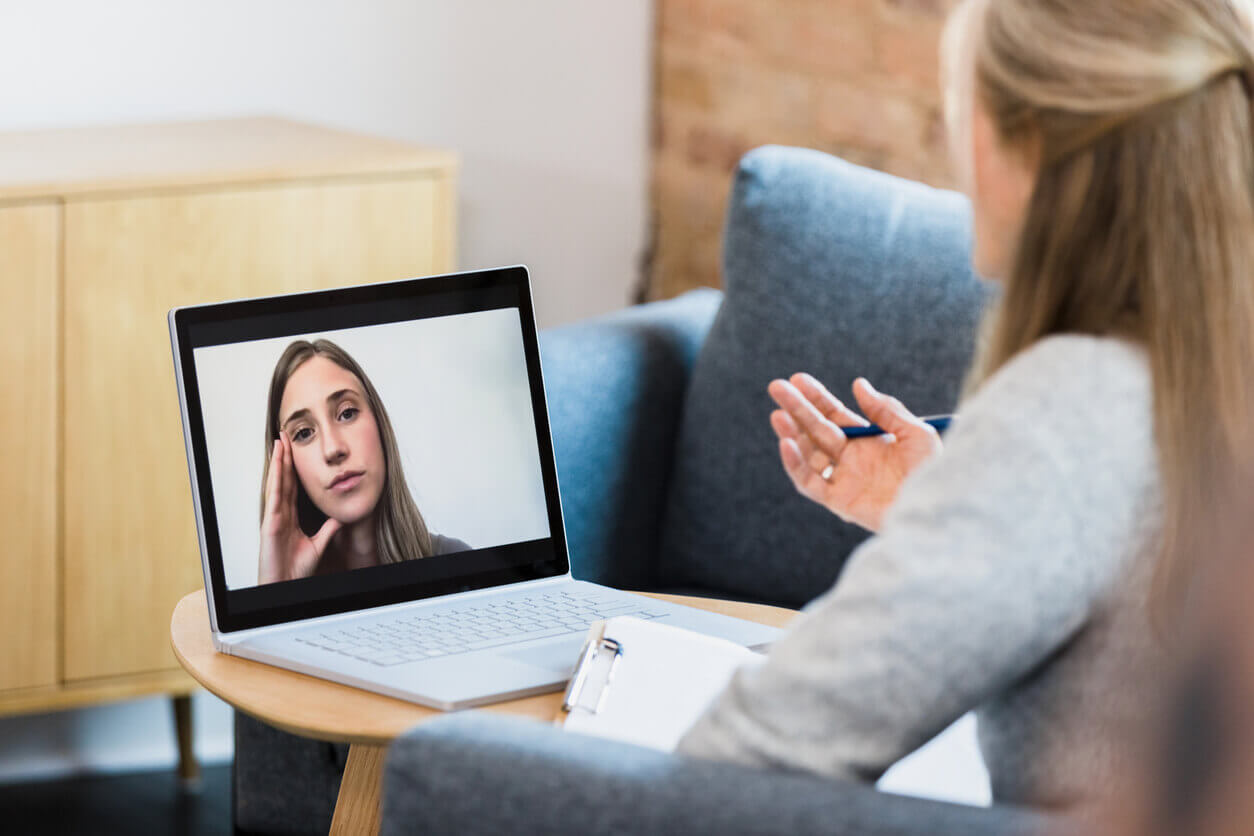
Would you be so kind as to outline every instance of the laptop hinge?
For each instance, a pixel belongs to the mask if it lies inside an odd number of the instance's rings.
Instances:
[[[378,615],[416,605],[432,605],[459,601],[496,594],[507,593],[512,590],[546,587],[572,581],[572,577],[568,574],[525,581],[515,583],[403,602],[373,608],[326,615],[300,621],[280,623],[231,633],[227,636],[219,634],[214,636],[214,644],[219,651],[230,655],[232,646],[246,641],[258,635],[272,635],[278,631],[288,629],[299,629],[316,625],[331,624],[367,613]]]

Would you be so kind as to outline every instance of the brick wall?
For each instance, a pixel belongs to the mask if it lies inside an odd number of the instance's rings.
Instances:
[[[666,298],[698,285],[720,285],[720,232],[734,164],[745,151],[768,142],[821,149],[854,162],[939,185],[951,184],[939,103],[937,45],[946,12],[956,0],[657,0],[656,77],[652,147],[653,242],[645,281],[647,298]]]

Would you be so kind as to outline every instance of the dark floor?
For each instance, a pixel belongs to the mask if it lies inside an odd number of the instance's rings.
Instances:
[[[198,790],[189,792],[182,789],[174,770],[70,778],[52,781],[0,785],[0,831],[27,836],[94,834],[177,834],[181,836],[228,836],[232,833],[230,799],[231,768],[225,765],[203,768]]]

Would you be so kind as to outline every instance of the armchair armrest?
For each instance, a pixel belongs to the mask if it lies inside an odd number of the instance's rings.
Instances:
[[[672,464],[681,408],[693,362],[723,297],[718,290],[693,291],[673,300],[634,307],[606,316],[546,331],[540,335],[540,349],[572,570],[576,577],[622,588],[654,587],[660,525]]]
[[[385,767],[382,834],[502,833],[596,834],[857,834],[865,836],[1035,834],[1059,823],[1025,810],[1005,807],[976,808],[883,794],[868,785],[840,782],[813,776],[687,759],[639,747],[565,732],[547,724],[478,712],[440,716],[399,738],[391,747]]]

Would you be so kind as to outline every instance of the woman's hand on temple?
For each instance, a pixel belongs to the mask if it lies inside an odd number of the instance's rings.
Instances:
[[[263,584],[311,576],[331,539],[341,529],[341,523],[330,517],[312,538],[305,534],[299,526],[297,510],[297,477],[293,463],[290,441],[282,431],[273,446],[266,485],[265,506],[261,526],[258,584]]]
[[[840,428],[868,425],[868,421],[845,405],[809,374],[795,374],[788,381],[774,380],[767,389],[780,408],[771,414],[770,422],[779,439],[780,455],[784,468],[798,492],[844,519],[876,532],[886,511],[891,506],[904,479],[916,468],[943,447],[938,432],[908,410],[898,399],[877,392],[864,377],[854,382],[853,393],[862,412],[889,434],[850,442]]]

